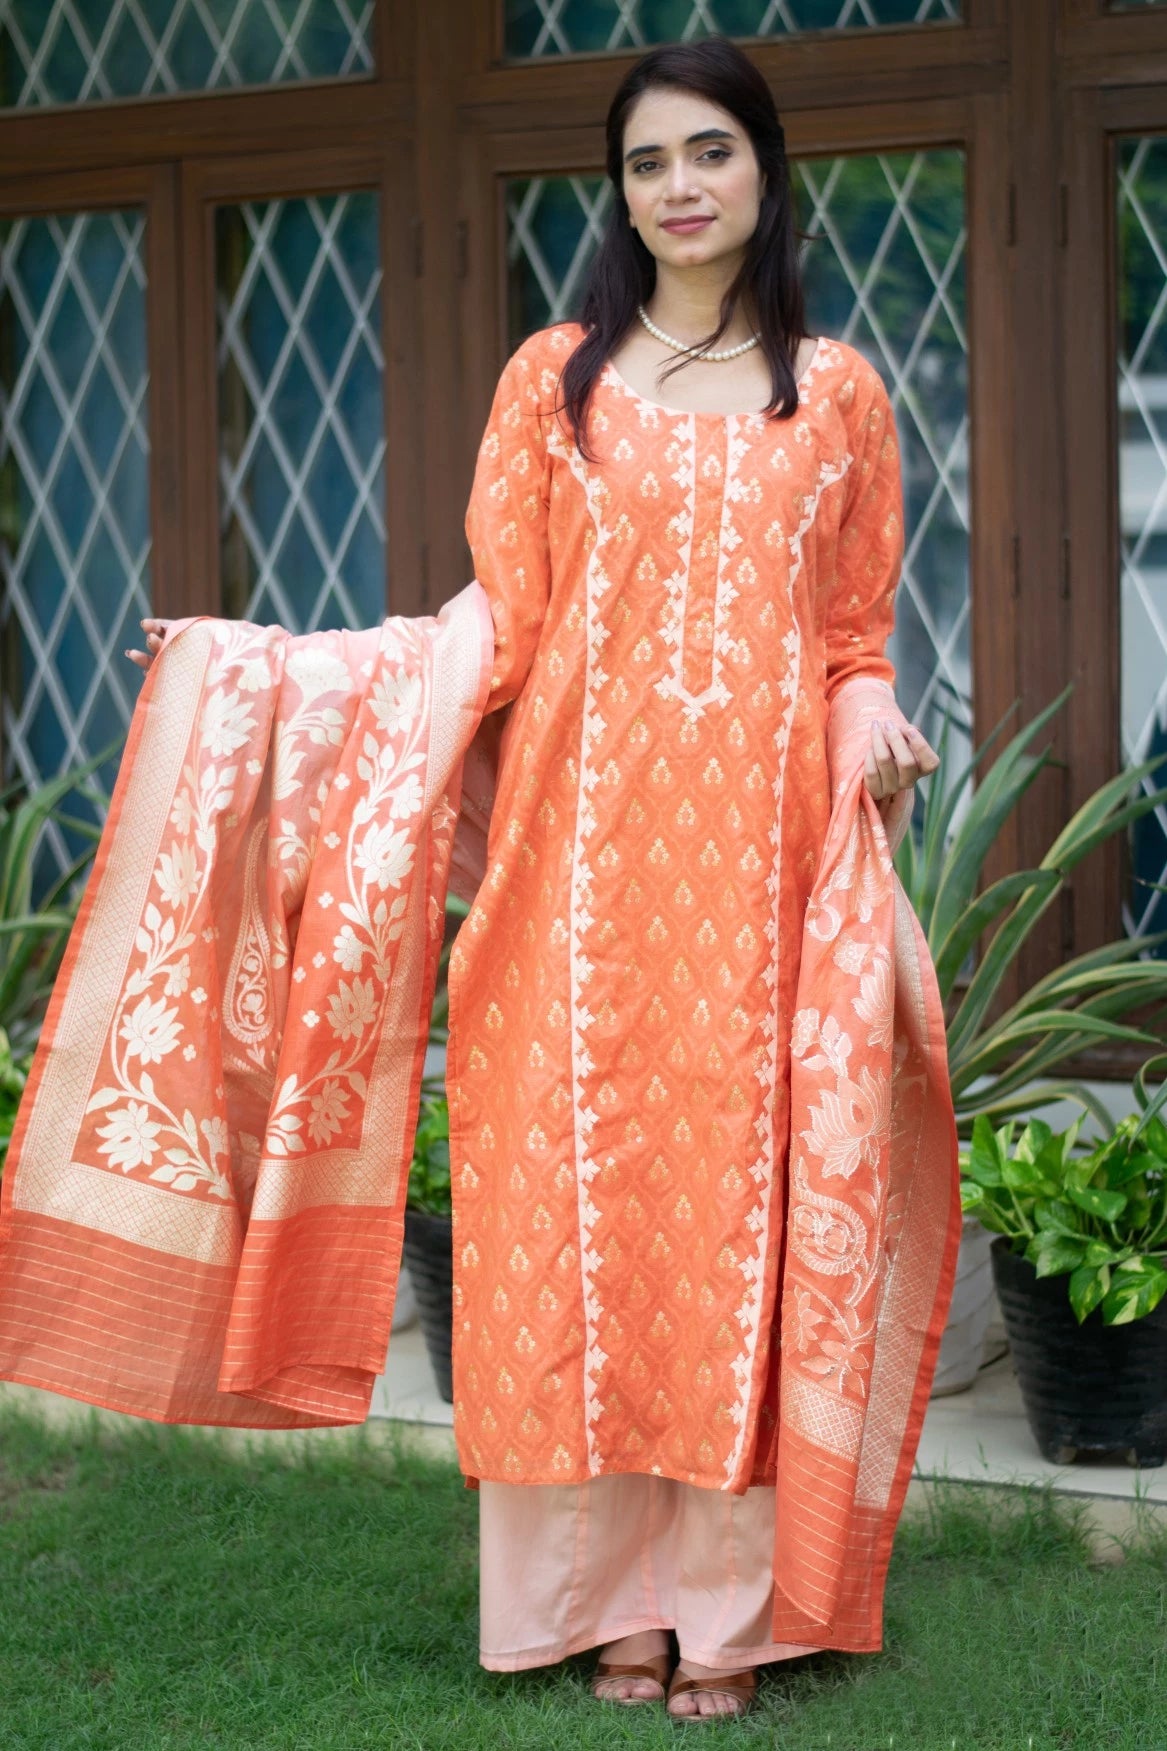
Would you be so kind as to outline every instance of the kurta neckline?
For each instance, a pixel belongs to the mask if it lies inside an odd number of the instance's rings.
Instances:
[[[645,396],[626,380],[609,358],[606,367],[616,382],[629,396],[646,406],[672,417],[689,417],[726,422],[734,420],[741,421],[760,421],[768,417],[763,410],[739,410],[722,413],[697,409],[684,409],[660,403]],[[823,343],[823,336],[818,336],[809,362],[795,385],[800,388],[817,366]]]

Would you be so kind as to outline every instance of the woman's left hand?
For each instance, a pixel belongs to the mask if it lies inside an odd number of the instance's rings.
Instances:
[[[127,649],[124,653],[126,657],[143,671],[147,671],[161,649],[172,621],[168,619],[154,618],[145,618],[139,622],[145,634],[146,652],[136,649]]]
[[[898,792],[913,786],[920,777],[928,775],[939,766],[939,758],[915,725],[908,725],[902,728],[892,719],[874,719],[871,724],[871,746],[865,759],[864,780],[867,788],[877,802],[886,803]]]

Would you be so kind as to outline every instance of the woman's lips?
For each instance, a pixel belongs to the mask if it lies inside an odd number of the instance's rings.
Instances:
[[[700,230],[712,222],[712,217],[704,217],[681,221],[668,221],[662,223],[662,228],[668,231],[680,234],[685,234]]]

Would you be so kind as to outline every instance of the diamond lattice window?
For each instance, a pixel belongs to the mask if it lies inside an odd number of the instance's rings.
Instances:
[[[221,207],[216,216],[223,614],[299,631],[375,625],[386,613],[384,490],[385,450],[379,300],[381,282],[376,195],[364,192]]]
[[[962,0],[506,0],[505,53],[512,58],[523,59],[644,47],[720,34],[742,38],[768,38],[796,34],[960,22]]]
[[[128,723],[140,677],[120,653],[140,640],[137,622],[149,609],[149,531],[144,219],[134,211],[23,218],[0,223],[0,640],[4,777],[34,783],[78,764],[120,738]],[[46,840],[46,861],[58,872],[68,867],[77,848],[54,823]],[[99,776],[112,783],[113,766]]]
[[[90,102],[147,95],[370,74],[373,64],[371,33],[375,0],[4,0],[0,8],[0,105],[19,107]]]
[[[901,706],[933,739],[939,732],[939,714],[945,711],[966,722],[971,708],[969,553],[967,331],[965,313],[964,159],[958,151],[937,151],[808,161],[796,167],[803,227],[821,239],[808,245],[803,266],[812,332],[824,332],[856,346],[882,373],[894,406],[901,445],[906,544],[892,649]]]
[[[1147,138],[1119,142],[1118,195],[1120,314],[1118,370],[1122,660],[1121,713],[1124,758],[1134,764],[1167,753],[1167,140]],[[1136,824],[1131,840],[1132,878],[1125,909],[1126,928],[1135,935],[1167,929],[1167,896],[1154,885],[1167,883],[1167,809],[1160,808]],[[1145,783],[1147,790],[1167,785],[1167,766]]]
[[[935,739],[941,711],[966,722],[971,705],[968,537],[968,416],[965,275],[964,161],[958,151],[938,151],[808,161],[796,166],[801,224],[818,236],[803,256],[810,328],[856,345],[881,371],[893,402],[901,441],[907,542],[892,645],[900,704]],[[604,177],[512,179],[507,186],[511,345],[535,328],[574,316],[589,259],[602,232],[612,195]]]

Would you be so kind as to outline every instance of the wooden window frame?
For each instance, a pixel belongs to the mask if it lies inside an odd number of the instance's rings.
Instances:
[[[219,599],[218,418],[215,390],[213,211],[216,202],[370,189],[378,193],[385,313],[392,310],[393,324],[383,320],[386,457],[386,610],[421,612],[423,527],[416,427],[423,380],[418,315],[414,70],[417,8],[407,0],[379,0],[375,12],[374,71],[358,77],[0,112],[0,213],[117,205],[121,190],[147,190],[147,298],[153,606],[163,616],[218,612]]]
[[[386,446],[385,468],[387,612],[420,613],[417,560],[422,537],[416,451],[411,439],[419,388],[415,350],[389,345],[387,314],[404,327],[411,326],[416,279],[410,254],[390,247],[387,238],[408,225],[411,178],[397,165],[387,167],[383,150],[332,146],[324,150],[272,153],[249,159],[198,159],[185,161],[181,171],[182,261],[186,300],[183,324],[185,519],[189,533],[182,613],[207,612],[206,602],[220,602],[219,412],[217,398],[217,338],[215,308],[215,211],[221,205],[368,190],[379,194],[380,254],[382,273],[383,411]],[[408,161],[408,139],[401,139],[402,165]]]
[[[504,177],[602,167],[604,115],[617,81],[639,50],[518,63],[502,57],[502,0],[377,0],[375,72],[368,78],[0,114],[0,210],[149,201],[147,294],[151,369],[151,473],[155,598],[164,613],[213,608],[218,554],[210,215],[215,201],[359,186],[379,189],[384,273],[389,607],[405,613],[437,609],[470,575],[462,522],[477,446],[506,349]],[[1053,749],[1065,764],[1044,774],[1012,832],[995,850],[994,871],[1037,862],[1074,805],[1117,766],[1119,690],[1112,138],[1167,126],[1167,10],[1109,14],[1103,0],[967,0],[963,24],[750,41],[746,46],[776,92],[794,157],[948,144],[965,153],[967,171],[972,627],[976,730],[982,736],[1016,699],[1027,719],[1074,677],[1074,702],[1054,726]],[[1048,915],[1021,959],[1021,981],[1118,930],[1122,872],[1115,847],[1078,870],[1060,916]]]

